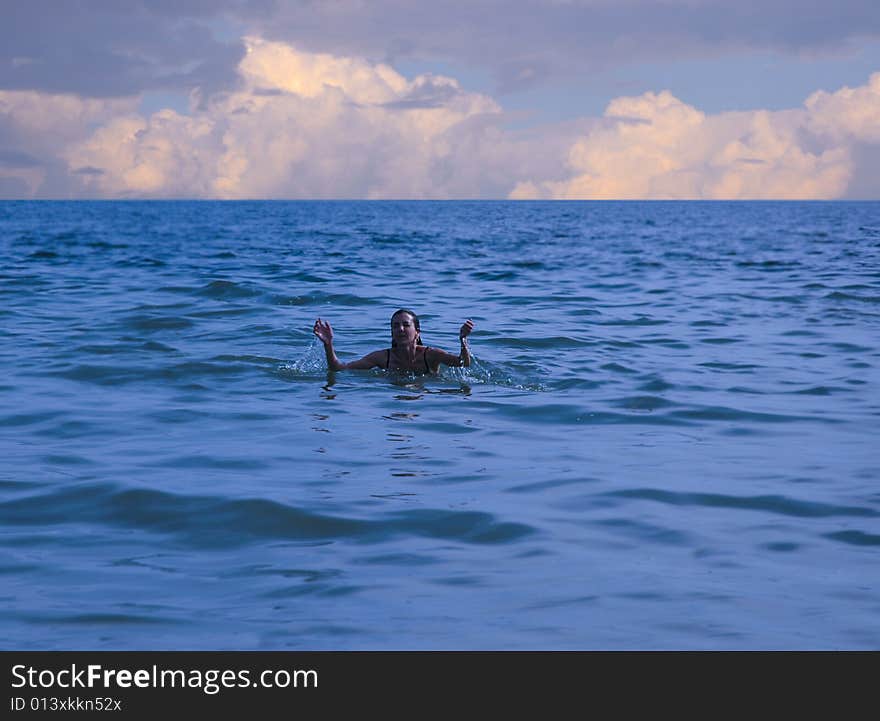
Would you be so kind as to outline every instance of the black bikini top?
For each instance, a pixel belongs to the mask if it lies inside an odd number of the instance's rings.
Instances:
[[[391,348],[386,349],[386,370],[390,368],[390,360]],[[425,371],[429,373],[431,372],[428,364],[427,357],[427,347],[424,353]]]

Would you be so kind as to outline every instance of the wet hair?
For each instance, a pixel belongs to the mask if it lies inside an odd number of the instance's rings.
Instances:
[[[394,312],[391,318],[391,323],[393,324],[395,317],[401,314],[408,314],[413,320],[414,325],[417,331],[416,345],[423,345],[420,333],[420,322],[418,316],[411,309],[401,308]],[[392,333],[392,347],[396,346]]]

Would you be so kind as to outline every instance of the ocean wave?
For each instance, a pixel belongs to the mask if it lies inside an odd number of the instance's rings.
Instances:
[[[95,527],[122,527],[172,537],[176,542],[198,547],[232,547],[268,540],[333,540],[365,543],[378,542],[402,535],[432,538],[471,544],[489,544],[513,542],[533,533],[535,529],[525,524],[497,520],[494,515],[486,512],[431,509],[396,511],[365,519],[324,514],[269,499],[187,495],[149,489],[126,489],[107,484],[95,484],[56,489],[0,503],[0,522],[13,526],[45,526],[88,523]]]

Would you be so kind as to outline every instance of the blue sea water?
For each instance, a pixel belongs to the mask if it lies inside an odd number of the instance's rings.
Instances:
[[[518,202],[5,202],[0,203],[0,634],[6,649],[880,649],[880,203]],[[420,313],[424,342],[455,352],[459,324],[472,317],[474,366],[429,377],[366,371],[329,373],[311,327],[318,315],[332,322],[343,361],[389,345],[389,315],[401,305]]]

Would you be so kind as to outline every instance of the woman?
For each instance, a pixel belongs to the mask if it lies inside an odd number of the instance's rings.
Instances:
[[[461,346],[460,354],[456,356],[437,348],[421,345],[420,326],[419,319],[413,311],[406,309],[400,309],[394,313],[391,319],[392,347],[375,351],[357,360],[347,363],[340,362],[333,348],[333,332],[329,323],[318,318],[314,326],[314,333],[323,343],[327,359],[328,368],[334,371],[346,369],[368,369],[376,367],[394,370],[437,373],[441,363],[452,367],[470,366],[471,358],[467,338],[475,326],[470,319],[461,326],[459,334]]]

